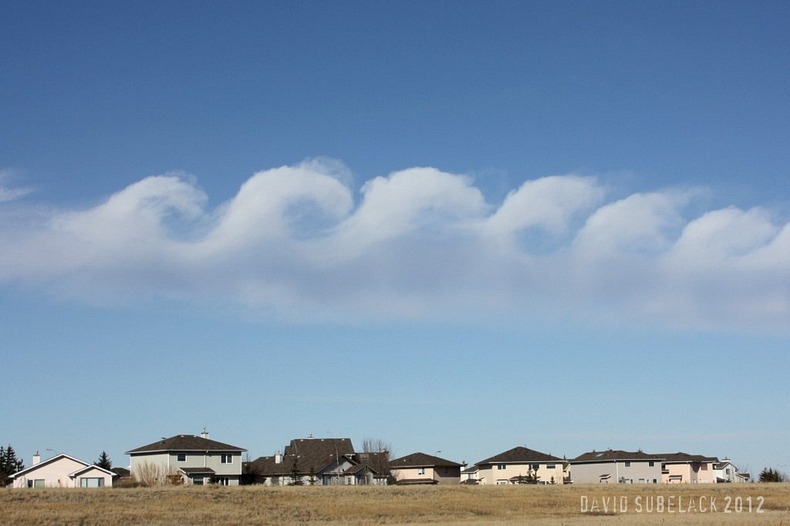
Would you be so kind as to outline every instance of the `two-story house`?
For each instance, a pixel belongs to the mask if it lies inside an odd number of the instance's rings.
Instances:
[[[397,484],[458,484],[461,479],[461,464],[435,456],[417,452],[392,460],[390,464],[391,473]]]
[[[564,484],[568,464],[567,460],[519,446],[481,461],[477,463],[477,480],[479,484],[509,484],[528,483],[551,484]]]
[[[583,453],[574,459],[570,460],[570,468],[571,480],[575,483],[660,483],[662,479],[662,465],[663,457],[649,454],[639,451],[633,452],[609,449],[604,451],[594,451]]]
[[[204,431],[201,435],[178,435],[160,440],[127,452],[131,459],[131,473],[139,481],[150,484],[163,484],[169,482],[180,482],[199,485],[213,483],[224,485],[238,485],[242,472],[242,454],[246,449],[209,439],[208,433]]]
[[[662,462],[662,481],[665,483],[716,483],[716,474],[713,467],[720,461],[715,457],[706,457],[702,455],[693,455],[681,452],[676,453],[660,454],[664,459]]]

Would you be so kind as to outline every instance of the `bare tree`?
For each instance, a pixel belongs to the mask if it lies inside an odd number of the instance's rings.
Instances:
[[[177,473],[175,469],[171,467],[169,471],[164,465],[154,463],[144,462],[135,468],[133,475],[137,483],[143,486],[156,486],[170,484],[174,479],[174,477]]]
[[[359,456],[361,461],[369,466],[379,474],[379,476],[389,479],[391,475],[390,471],[391,449],[391,444],[379,438],[365,438],[362,443],[362,452]]]

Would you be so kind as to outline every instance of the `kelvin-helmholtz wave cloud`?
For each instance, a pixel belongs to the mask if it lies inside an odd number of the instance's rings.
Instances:
[[[530,180],[511,191],[501,203],[489,203],[472,178],[429,168],[411,168],[367,181],[358,192],[351,188],[349,175],[341,163],[317,160],[263,171],[249,178],[230,201],[213,208],[195,180],[181,173],[144,178],[88,209],[60,210],[25,204],[12,189],[0,189],[7,199],[0,203],[0,280],[82,300],[105,303],[155,297],[205,303],[239,304],[275,317],[303,320],[504,319],[536,323],[561,318],[597,323],[639,322],[649,326],[784,328],[790,320],[790,225],[763,208],[743,210],[734,207],[700,211],[698,190],[665,190],[613,198],[598,179],[567,174]]]

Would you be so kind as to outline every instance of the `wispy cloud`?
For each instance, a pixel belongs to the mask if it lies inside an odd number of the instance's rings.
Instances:
[[[9,186],[8,181],[11,177],[12,173],[8,170],[0,170],[0,203],[11,201],[18,199],[33,192],[33,189],[29,187],[17,187]]]
[[[719,208],[688,217],[696,192],[670,189],[612,199],[597,178],[572,175],[551,176],[525,182],[498,204],[488,203],[472,178],[429,168],[411,168],[367,181],[355,196],[347,169],[337,161],[316,160],[259,172],[244,183],[234,198],[214,209],[206,209],[208,199],[193,178],[179,173],[142,179],[89,209],[41,212],[41,207],[28,208],[23,219],[16,203],[13,214],[0,208],[0,281],[23,282],[78,299],[108,303],[140,296],[160,296],[190,301],[234,303],[295,319],[472,319],[506,317],[513,320],[535,321],[559,316],[605,323],[635,322],[648,325],[785,329],[790,321],[790,225],[766,209]]]

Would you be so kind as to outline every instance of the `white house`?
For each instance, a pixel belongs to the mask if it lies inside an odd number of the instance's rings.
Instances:
[[[113,472],[65,454],[58,454],[41,462],[40,457],[37,452],[33,458],[33,465],[10,476],[13,488],[73,488],[78,487],[89,488],[108,487],[112,486]]]
[[[149,484],[163,484],[170,481],[199,485],[213,483],[224,485],[238,485],[242,474],[242,454],[246,449],[208,439],[208,433],[204,431],[200,436],[178,435],[136,448],[127,452],[131,459],[131,471],[134,478]]]
[[[717,483],[742,483],[750,481],[750,473],[741,473],[737,467],[728,458],[724,458],[721,462],[714,464],[714,474]]]

